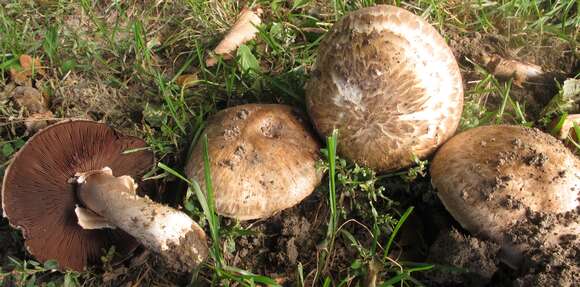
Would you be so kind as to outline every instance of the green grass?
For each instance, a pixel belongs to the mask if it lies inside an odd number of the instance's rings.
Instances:
[[[563,0],[381,1],[366,0],[296,1],[248,1],[249,6],[259,6],[266,12],[257,37],[237,50],[234,59],[222,61],[212,68],[205,67],[205,57],[233,23],[241,7],[237,1],[115,1],[111,2],[59,0],[55,1],[12,1],[0,7],[0,175],[5,170],[9,158],[26,142],[21,123],[24,117],[3,92],[9,83],[9,69],[18,64],[18,55],[25,54],[39,57],[47,68],[47,75],[34,81],[33,85],[47,94],[56,117],[82,116],[79,112],[61,104],[78,86],[105,87],[123,96],[111,100],[110,106],[123,111],[116,115],[100,117],[122,131],[144,138],[159,162],[146,177],[168,183],[180,178],[189,186],[180,205],[209,232],[211,240],[211,260],[194,274],[191,285],[205,281],[216,285],[237,282],[243,286],[276,285],[272,278],[256,274],[255,270],[242,270],[228,264],[224,254],[235,250],[236,239],[253,234],[252,226],[225,221],[215,213],[208,160],[206,156],[206,190],[200,190],[199,185],[179,175],[194,142],[206,141],[202,131],[207,117],[228,106],[251,102],[284,103],[305,109],[303,86],[316,59],[316,50],[325,33],[336,20],[350,11],[379,3],[397,5],[423,16],[450,42],[454,36],[474,38],[476,34],[499,36],[500,50],[520,58],[532,57],[537,53],[565,46],[563,52],[571,58],[578,57],[577,46],[580,22],[577,0]],[[377,286],[402,286],[419,285],[413,273],[429,269],[430,265],[401,262],[388,257],[389,251],[396,246],[396,235],[419,197],[415,193],[427,180],[428,161],[417,161],[415,167],[392,174],[380,174],[337,157],[335,151],[339,140],[335,135],[327,140],[325,160],[320,167],[329,172],[327,185],[321,186],[317,192],[324,194],[323,207],[329,210],[324,233],[317,251],[320,256],[316,263],[298,262],[294,276],[298,286],[355,286],[376,275]],[[525,101],[517,100],[511,83],[499,81],[477,64],[477,59],[460,60],[461,70],[467,75],[465,89],[466,99],[461,130],[482,125],[504,123],[538,126]],[[69,286],[83,285],[98,286],[102,283],[98,273],[60,273],[30,260],[24,252],[19,252],[20,258],[11,261],[0,272],[0,281],[10,275],[24,285],[30,281]],[[336,247],[350,247],[356,250],[348,266],[335,266]],[[189,87],[181,87],[176,82],[178,76],[193,73],[199,79]],[[165,282],[153,275],[143,282]],[[97,112],[107,114],[106,106]],[[559,107],[554,114],[564,114]],[[104,90],[95,88],[96,95]],[[72,78],[80,82],[67,82]]]

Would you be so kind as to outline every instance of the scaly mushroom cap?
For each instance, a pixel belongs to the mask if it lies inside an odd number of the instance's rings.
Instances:
[[[320,146],[308,129],[302,117],[289,106],[269,104],[250,104],[229,108],[221,111],[210,119],[205,130],[208,137],[210,166],[217,212],[222,215],[244,220],[268,217],[276,212],[293,206],[310,194],[320,182],[322,175],[315,166],[318,159]],[[195,147],[186,168],[186,174],[205,186],[204,173],[203,150],[201,140]]]
[[[526,213],[535,212],[550,214],[561,214],[576,210],[579,204],[580,188],[580,161],[555,138],[538,130],[519,126],[499,125],[501,126],[484,126],[468,130],[454,137],[442,146],[432,161],[431,172],[432,181],[439,197],[447,209],[458,222],[472,234],[502,242],[508,230],[525,221]],[[569,227],[555,227],[553,232],[564,233],[578,228],[578,223]]]
[[[428,156],[455,132],[462,112],[463,92],[461,75],[454,56],[444,40],[431,25],[421,18],[403,9],[385,5],[379,5],[352,12],[335,24],[320,45],[316,65],[306,88],[306,96],[309,113],[318,131],[323,135],[330,135],[333,129],[340,129],[339,153],[346,158],[380,171],[392,171],[411,165],[413,161],[413,154],[421,158]]]
[[[59,122],[35,134],[16,155],[5,173],[2,189],[2,208],[11,225],[22,230],[26,246],[29,252],[42,262],[51,259],[58,261],[61,268],[81,270],[88,265],[99,262],[103,252],[115,244],[117,253],[125,254],[130,252],[139,245],[132,237],[119,229],[109,229],[87,230],[78,225],[74,207],[78,202],[75,191],[75,184],[70,182],[77,172],[83,172],[111,167],[117,176],[126,175],[138,177],[153,165],[153,154],[147,150],[123,154],[127,150],[145,147],[145,142],[139,139],[119,134],[104,124],[81,120]]]

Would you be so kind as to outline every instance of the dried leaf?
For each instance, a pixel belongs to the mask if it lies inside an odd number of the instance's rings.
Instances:
[[[222,55],[224,59],[231,59],[233,56],[233,52],[241,45],[253,39],[258,31],[259,30],[255,27],[262,23],[260,16],[262,11],[259,7],[254,11],[244,7],[240,14],[237,21],[218,45],[213,51],[213,55],[206,59],[206,66],[210,67],[216,64],[218,60],[218,55]]]
[[[10,68],[10,77],[12,81],[19,85],[23,85],[30,86],[32,85],[28,76],[27,73],[20,68]]]
[[[19,57],[19,67],[10,68],[10,76],[12,80],[16,83],[20,85],[24,85],[31,86],[30,77],[35,73],[42,75],[45,75],[45,69],[42,65],[40,59],[37,57],[33,58],[28,55],[24,54]]]
[[[521,62],[514,60],[505,59],[498,55],[492,55],[482,54],[482,61],[485,67],[495,76],[500,79],[505,80],[513,79],[513,83],[518,87],[522,87],[524,83],[533,81],[541,78],[544,74],[541,67],[533,64]]]
[[[28,55],[24,54],[19,57],[20,65],[21,66],[23,70],[29,72],[31,76],[33,72],[38,73],[38,74],[43,75],[45,74],[44,68],[41,63],[40,58],[37,57],[33,58]]]
[[[19,108],[23,109],[30,114],[41,113],[48,111],[48,104],[46,100],[43,96],[36,88],[20,86],[15,88],[12,92],[10,96],[13,100],[19,107]]]
[[[176,84],[182,87],[186,88],[195,85],[198,78],[197,74],[193,73],[194,74],[184,74],[179,76],[175,81]]]

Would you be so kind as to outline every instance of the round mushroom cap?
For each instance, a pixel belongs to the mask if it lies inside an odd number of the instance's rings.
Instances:
[[[86,230],[77,224],[75,208],[78,203],[75,191],[75,184],[69,180],[78,172],[83,172],[110,167],[116,176],[127,175],[135,177],[140,176],[152,166],[154,158],[152,153],[144,150],[123,154],[127,150],[146,147],[146,143],[140,139],[119,134],[104,124],[82,120],[62,121],[50,126],[31,137],[13,159],[5,174],[2,189],[2,208],[11,225],[22,231],[28,251],[40,261],[56,260],[62,269],[82,270],[87,266],[99,262],[102,255],[113,245],[121,255],[130,253],[139,245],[131,236],[119,229],[104,229]]]
[[[222,110],[209,119],[205,130],[209,144],[208,148],[216,209],[219,214],[241,220],[247,220],[267,217],[279,211],[293,206],[312,193],[321,180],[322,172],[317,169],[316,163],[319,158],[319,144],[310,131],[300,114],[290,106],[271,104],[248,104]],[[203,151],[203,144],[200,140],[195,147],[186,167],[186,175],[197,180],[205,191]]]
[[[538,130],[519,126],[500,125],[498,126],[484,126],[468,130],[454,137],[442,146],[433,159],[431,167],[432,184],[437,190],[437,194],[449,212],[465,229],[477,236],[502,242],[508,231],[527,221],[530,213],[560,215],[577,211],[580,195],[580,161],[559,141],[553,137]],[[555,227],[553,231],[558,234],[566,231],[566,227]],[[578,229],[576,224],[570,228]]]
[[[339,129],[340,136],[339,155],[379,171],[394,171],[413,164],[413,155],[423,159],[431,154],[441,144],[454,134],[462,114],[463,92],[461,75],[452,51],[434,28],[422,18],[400,8],[384,5],[380,5],[358,10],[347,15],[335,24],[320,45],[316,64],[311,78],[306,86],[306,98],[309,113],[318,132],[328,137],[334,129]]]

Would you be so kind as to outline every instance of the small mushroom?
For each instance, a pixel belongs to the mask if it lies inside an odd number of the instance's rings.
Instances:
[[[121,135],[103,124],[89,121],[76,120],[61,122],[48,127],[30,138],[14,158],[6,172],[2,187],[2,208],[11,225],[22,230],[28,251],[41,261],[52,259],[58,261],[61,267],[80,271],[89,265],[98,263],[103,252],[114,245],[120,254],[128,254],[138,246],[137,241],[161,255],[165,260],[178,270],[184,270],[200,263],[208,253],[204,231],[185,214],[174,209],[154,202],[147,198],[136,196],[136,186],[132,178],[141,175],[153,165],[153,153],[141,149],[146,146],[145,142],[137,138]],[[124,153],[132,148],[138,151]]]
[[[527,249],[532,239],[547,245],[558,244],[563,237],[580,234],[580,223],[569,219],[578,215],[580,188],[580,161],[555,138],[538,130],[519,126],[500,125],[498,126],[484,126],[468,130],[454,137],[442,146],[433,159],[431,169],[432,182],[440,199],[451,214],[464,228],[474,235],[486,239],[490,239],[502,244],[506,255],[506,263],[517,267],[523,249]],[[542,218],[551,218],[552,223],[542,222]],[[528,226],[533,226],[528,231],[521,231]]]
[[[319,155],[320,145],[311,133],[302,117],[289,106],[270,104],[249,104],[229,108],[221,111],[209,119],[205,130],[209,143],[208,148],[216,208],[219,214],[241,220],[247,220],[267,217],[279,211],[293,206],[312,193],[321,180],[322,175],[316,166]],[[204,186],[204,165],[202,144],[198,143],[195,147],[186,167],[186,174]]]
[[[320,45],[316,64],[311,78],[306,87],[306,98],[309,113],[319,134],[328,135],[335,129],[339,129],[340,137],[339,153],[346,158],[380,171],[394,171],[413,164],[413,154],[421,158],[429,156],[441,144],[454,134],[462,112],[463,94],[462,79],[454,56],[445,41],[431,25],[420,17],[400,8],[384,5],[378,5],[350,13],[335,24]]]

